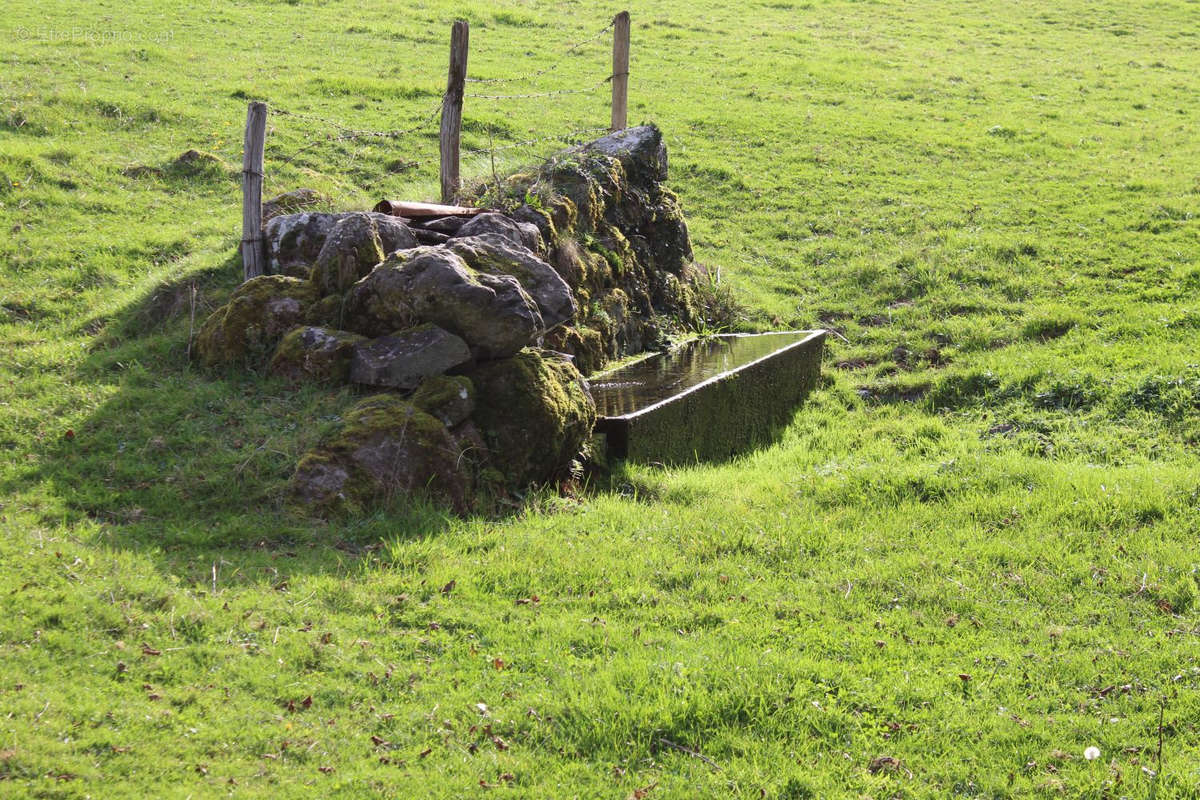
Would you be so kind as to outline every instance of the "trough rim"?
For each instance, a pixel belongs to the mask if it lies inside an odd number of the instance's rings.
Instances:
[[[828,329],[801,329],[801,330],[719,334],[711,338],[727,338],[795,334],[809,334],[803,338],[751,361],[713,376],[671,396],[636,411],[616,416],[599,415],[597,420],[621,420],[630,421],[676,401],[710,384],[726,378],[782,354],[816,340],[825,338]],[[606,375],[614,373],[663,353],[652,353],[645,356],[589,378],[589,383],[598,382]],[[679,344],[677,348],[694,341],[702,341],[706,336]]]

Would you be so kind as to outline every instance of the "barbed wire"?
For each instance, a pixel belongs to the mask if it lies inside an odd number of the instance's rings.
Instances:
[[[323,144],[345,141],[368,141],[374,139],[399,139],[419,132],[431,126],[443,108],[446,97],[444,93],[435,105],[414,124],[405,128],[381,131],[353,128],[339,121],[309,113],[298,112],[269,103],[269,110],[276,115],[323,126],[334,131],[323,135],[315,135],[303,140],[297,149],[279,160],[284,164],[291,164],[302,156]],[[548,65],[529,74],[503,78],[465,78],[466,82],[485,84],[504,84],[530,82],[557,69],[582,48],[608,34],[615,27],[615,17],[595,33],[567,47],[557,59]],[[612,81],[615,76],[610,74],[593,84],[585,87],[510,94],[464,94],[463,97],[477,100],[500,101],[591,94]],[[513,142],[496,147],[468,149],[462,152],[466,155],[490,154],[527,147],[547,142],[571,142],[582,135],[608,130],[604,127],[580,128],[566,133]],[[425,162],[418,160],[405,160],[406,168],[422,166]]]
[[[283,116],[325,124],[342,132],[338,134],[328,134],[307,139],[301,147],[282,160],[284,164],[289,164],[305,153],[324,143],[352,140],[357,141],[373,139],[397,139],[410,135],[428,127],[441,111],[441,100],[438,105],[425,114],[413,125],[407,128],[383,131],[374,131],[351,128],[333,120],[289,111],[281,108],[270,108],[274,112]],[[419,166],[421,162],[412,162]]]
[[[465,98],[491,100],[506,100],[550,97],[563,95],[580,94],[590,94],[613,79],[614,75],[609,75],[593,85],[583,88],[554,90],[545,92],[533,93],[496,95],[488,94],[466,94]]]
[[[569,56],[583,47],[601,38],[613,28],[615,22],[615,18],[600,30],[587,38],[569,46],[557,59],[549,65],[528,75],[502,78],[465,78],[467,83],[498,84],[526,82],[530,82],[557,69],[566,61]]]

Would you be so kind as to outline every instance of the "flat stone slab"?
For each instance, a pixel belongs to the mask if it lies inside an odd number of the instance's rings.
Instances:
[[[655,354],[600,375],[589,381],[597,407],[596,434],[603,434],[608,457],[644,462],[686,463],[698,460],[721,460],[768,441],[776,430],[791,421],[794,412],[818,382],[825,330],[746,334],[730,334],[692,341],[666,352]]]
[[[461,339],[434,325],[428,324],[355,344],[352,351],[349,374],[351,381],[364,385],[414,389],[427,377],[441,374],[468,361],[471,356],[467,344]]]

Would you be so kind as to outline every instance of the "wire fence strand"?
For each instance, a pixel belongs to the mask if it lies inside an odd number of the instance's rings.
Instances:
[[[462,151],[464,155],[486,155],[498,152],[522,148],[548,142],[564,142],[571,143],[585,135],[589,135],[598,132],[605,132],[610,130],[606,127],[593,127],[589,128],[581,128],[567,133],[530,139],[493,147],[468,149]]]
[[[271,107],[271,111],[279,115],[305,121],[317,122],[336,129],[339,133],[332,133],[309,138],[298,149],[281,161],[286,164],[290,164],[300,156],[322,144],[346,140],[360,141],[374,139],[398,139],[411,135],[429,127],[441,110],[441,100],[438,105],[426,113],[413,125],[407,128],[382,131],[375,131],[351,128],[338,122],[311,115],[293,112],[281,108]],[[418,166],[421,162],[412,162]]]
[[[274,115],[322,127],[324,132],[319,131],[302,140],[296,149],[279,159],[279,163],[290,164],[322,145],[343,141],[366,142],[373,140],[397,140],[427,130],[436,129],[436,121],[447,97],[443,94],[434,106],[420,116],[415,123],[405,128],[379,131],[356,128],[337,120],[269,104],[270,112]],[[553,62],[528,74],[493,78],[465,78],[465,82],[480,84],[508,84],[529,83],[558,69],[583,48],[605,36],[615,28],[615,17],[597,32],[568,46]],[[563,142],[575,144],[584,136],[608,131],[608,127],[586,127],[559,134],[544,136],[484,148],[464,149],[461,154],[468,156],[491,155],[501,152],[527,148],[550,142]],[[583,87],[570,87],[545,91],[504,94],[464,94],[464,98],[492,101],[504,101],[591,94],[614,80],[614,75],[610,74],[593,84]],[[405,169],[423,166],[426,160],[404,160]]]
[[[534,93],[512,94],[466,94],[465,98],[491,100],[507,100],[550,97],[575,94],[591,94],[604,85],[612,81],[614,75],[609,75],[592,85],[584,88],[565,89]]]

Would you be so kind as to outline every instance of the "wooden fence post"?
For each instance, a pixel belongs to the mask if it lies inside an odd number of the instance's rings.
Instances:
[[[244,139],[243,172],[243,233],[241,245],[245,280],[265,274],[265,251],[262,230],[262,191],[264,175],[263,170],[267,105],[261,102],[250,102],[248,107]]]
[[[630,16],[627,10],[616,15],[613,22],[612,93],[611,131],[615,132],[624,129],[627,123],[627,114],[630,44]]]
[[[460,188],[460,140],[465,80],[466,76],[469,40],[469,26],[466,20],[458,20],[453,24],[447,88],[443,100],[440,131],[440,167],[441,201],[448,204],[455,202]]]

